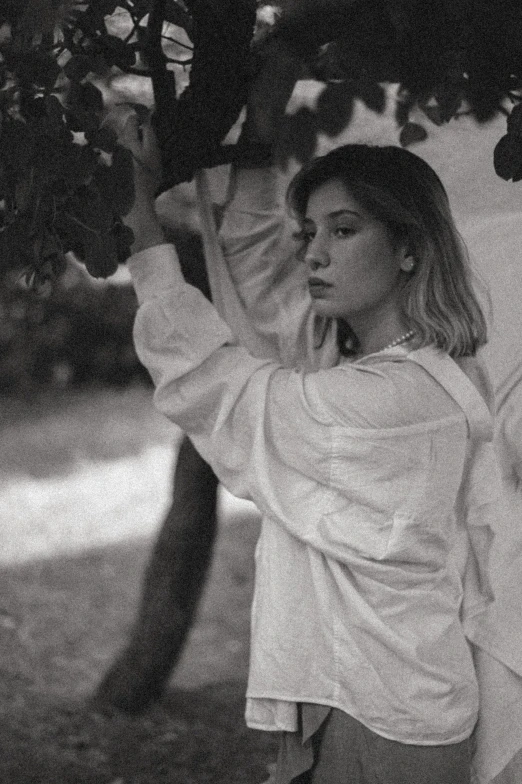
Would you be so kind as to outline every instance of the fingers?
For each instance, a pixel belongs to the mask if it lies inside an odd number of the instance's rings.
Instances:
[[[110,108],[106,115],[102,125],[111,128],[119,137],[128,118],[135,113],[134,109],[128,104],[117,104],[110,107]]]
[[[161,158],[157,141],[150,120],[150,115],[142,124],[133,106],[123,104],[113,107],[106,117],[104,124],[113,129],[117,135],[119,143],[131,152],[135,163],[135,185],[139,191],[152,197],[158,190],[162,179],[161,168]]]
[[[141,144],[140,140],[138,119],[135,110],[131,106],[124,104],[112,106],[104,120],[103,125],[109,127],[116,133],[119,143],[131,150],[135,157],[140,157],[141,153]]]
[[[138,118],[135,113],[128,115],[123,125],[119,134],[119,140],[121,144],[129,149],[138,160],[143,157],[144,150],[140,138]]]
[[[141,125],[141,135],[142,145],[148,159],[155,165],[160,166],[161,162],[161,156],[158,141],[149,116],[145,122]]]

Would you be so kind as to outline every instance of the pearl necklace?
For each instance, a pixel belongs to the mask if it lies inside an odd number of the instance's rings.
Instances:
[[[415,331],[412,329],[402,335],[382,348],[370,353],[372,354],[376,354],[384,352],[404,343],[410,340],[415,335]],[[352,346],[351,338],[346,341],[346,348],[349,350]],[[354,358],[358,357],[356,353],[353,357]],[[359,357],[364,356],[359,354]]]
[[[415,332],[414,330],[410,330],[405,333],[375,353],[379,353],[388,350],[404,343],[411,339],[414,336]]]

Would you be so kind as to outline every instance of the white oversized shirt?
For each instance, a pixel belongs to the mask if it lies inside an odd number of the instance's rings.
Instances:
[[[331,367],[336,348],[328,333],[318,350],[318,329],[296,271],[266,264],[279,244],[271,214],[247,215],[250,230],[224,246],[230,263],[255,246],[250,269],[243,268],[242,304],[252,313],[261,339],[278,347],[283,363],[248,355],[210,304],[182,280],[174,249],[166,244],[138,254],[129,262],[140,304],[134,332],[138,353],[156,383],[156,405],[188,434],[230,492],[254,501],[264,515],[257,550],[247,717],[250,727],[295,730],[295,703],[308,702],[339,707],[382,736],[407,743],[440,744],[456,742],[469,736],[478,718],[478,688],[471,655],[461,620],[465,550],[458,546],[472,529],[478,565],[484,567],[488,540],[482,510],[495,496],[495,467],[491,444],[492,419],[481,395],[453,360],[429,347],[410,352],[403,346]],[[487,588],[480,589],[478,568],[476,589],[468,592],[477,602],[465,611],[471,628],[483,609]],[[279,281],[276,298],[270,300],[267,282]],[[300,351],[305,369],[287,367]]]

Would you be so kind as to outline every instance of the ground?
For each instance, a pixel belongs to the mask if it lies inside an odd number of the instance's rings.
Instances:
[[[243,716],[254,545],[259,524],[258,514],[248,505],[239,505],[222,495],[219,534],[209,582],[187,648],[163,702],[141,717],[101,714],[90,701],[95,686],[125,639],[138,601],[142,571],[168,495],[177,434],[152,409],[149,389],[139,387],[125,391],[99,390],[91,393],[63,394],[29,405],[5,400],[0,455],[0,527],[2,563],[0,583],[0,781],[10,784],[161,784],[252,784],[266,780],[274,754],[274,737],[246,729]]]

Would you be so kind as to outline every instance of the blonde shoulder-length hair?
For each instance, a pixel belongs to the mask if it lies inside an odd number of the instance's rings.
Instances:
[[[415,347],[433,345],[454,357],[473,356],[487,340],[486,320],[472,283],[472,274],[466,247],[454,223],[447,194],[438,176],[424,160],[401,147],[348,144],[313,159],[300,170],[290,183],[287,194],[287,203],[299,222],[305,218],[309,196],[316,188],[333,179],[341,180],[353,198],[373,216],[388,227],[394,240],[406,244],[416,265],[402,287],[400,304],[405,321],[415,333]],[[343,354],[356,353],[356,339],[348,325],[341,322],[339,328],[341,350],[349,343]]]

